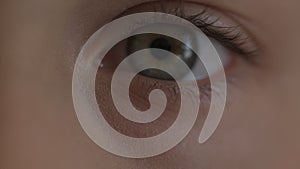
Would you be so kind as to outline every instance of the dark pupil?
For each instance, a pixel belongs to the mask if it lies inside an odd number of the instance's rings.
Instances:
[[[167,39],[163,38],[159,38],[155,39],[151,44],[150,47],[153,48],[157,48],[169,51],[171,51],[171,45]]]
[[[152,48],[156,48],[164,50],[171,51],[172,44],[165,38],[159,38],[155,39],[151,44],[150,47]],[[164,59],[164,56],[162,56],[158,53],[152,53],[155,58],[160,59]]]

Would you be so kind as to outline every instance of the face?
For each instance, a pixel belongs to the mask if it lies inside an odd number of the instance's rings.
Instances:
[[[92,169],[107,168],[119,169],[128,168],[217,168],[231,169],[236,168],[250,169],[255,168],[299,168],[298,160],[300,149],[299,121],[300,117],[299,91],[300,82],[299,31],[300,1],[242,0],[207,0],[155,2],[146,0],[83,0],[69,1],[45,0],[43,1],[11,1],[1,2],[2,32],[1,39],[0,72],[1,76],[0,117],[0,168],[31,168],[88,168]],[[148,124],[134,123],[120,115],[114,106],[109,89],[113,72],[126,55],[150,46],[166,50],[182,56],[181,59],[194,70],[202,99],[195,124],[187,136],[176,146],[168,151],[153,157],[137,159],[120,157],[106,151],[91,140],[80,125],[75,112],[72,97],[72,79],[75,62],[82,47],[92,34],[104,25],[117,18],[131,14],[151,11],[168,13],[188,20],[206,35],[217,50],[225,70],[227,85],[226,103],[222,119],[212,136],[204,144],[199,144],[198,138],[210,108],[211,90],[209,78],[200,73],[201,67],[188,51],[182,43],[168,37],[150,34],[131,37],[115,45],[106,55],[97,72],[95,83],[95,95],[103,115],[113,129],[128,136],[139,138],[153,136],[166,130],[176,119],[180,105],[176,84],[169,75],[160,71],[150,70],[139,73],[132,81],[129,92],[133,106],[142,111],[149,109],[148,94],[157,87],[164,92],[168,102],[163,115],[158,119]],[[162,66],[173,66],[175,71],[181,71],[174,60],[166,60]],[[147,63],[152,59],[162,59],[151,55],[142,62]],[[185,61],[183,53],[189,56]],[[177,31],[172,26],[169,31]],[[218,78],[218,71],[214,75]]]

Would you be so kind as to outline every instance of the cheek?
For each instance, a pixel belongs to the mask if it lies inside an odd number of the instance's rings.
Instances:
[[[287,143],[292,141],[286,135],[291,134],[291,129],[286,129],[292,122],[289,112],[291,111],[291,107],[285,105],[278,92],[279,88],[276,87],[279,82],[274,83],[273,78],[262,71],[248,67],[242,63],[239,63],[239,73],[231,73],[231,80],[233,85],[228,85],[228,94],[226,108],[221,122],[218,129],[207,144],[202,145],[205,151],[198,151],[202,154],[205,153],[209,154],[203,158],[211,159],[221,157],[225,160],[224,163],[220,163],[225,167],[229,160],[231,163],[235,161],[237,165],[248,164],[257,164],[261,166],[268,165],[264,168],[271,168],[280,166],[283,159],[287,157],[286,153],[288,149]],[[213,148],[213,150],[209,150],[209,147]]]

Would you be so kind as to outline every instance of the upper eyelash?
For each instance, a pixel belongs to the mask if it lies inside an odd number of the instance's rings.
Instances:
[[[253,55],[255,52],[255,50],[251,50],[243,49],[241,46],[245,45],[247,43],[248,37],[244,37],[241,32],[232,33],[240,26],[225,27],[219,26],[215,26],[214,23],[215,23],[220,19],[218,18],[212,21],[208,21],[208,17],[202,17],[204,16],[206,11],[205,11],[198,14],[190,16],[180,16],[187,20],[191,22],[200,29],[209,37],[216,39],[226,47],[242,55],[249,56]]]
[[[180,0],[175,1],[176,5],[172,10],[173,11],[168,11],[166,7],[166,6],[169,1],[167,0],[160,0],[160,9],[159,11],[166,13],[173,14],[177,16],[187,20],[192,23],[196,26],[204,33],[209,37],[215,39],[230,50],[239,54],[245,59],[251,63],[255,64],[252,56],[257,54],[258,49],[247,49],[243,47],[244,45],[248,43],[249,37],[245,36],[242,32],[235,32],[240,26],[238,25],[229,27],[221,26],[216,26],[215,23],[221,18],[218,18],[212,21],[209,21],[209,16],[207,13],[207,7],[202,10],[197,14],[193,15],[186,15],[184,11],[184,3]],[[155,6],[155,11],[158,11]]]

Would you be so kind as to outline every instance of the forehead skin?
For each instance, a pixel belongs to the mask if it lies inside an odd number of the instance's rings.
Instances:
[[[289,168],[299,168],[298,160],[300,149],[299,121],[300,117],[299,91],[300,79],[298,74],[300,70],[299,44],[300,10],[300,1],[292,0],[283,1],[265,0],[194,0],[197,2],[213,6],[231,17],[239,23],[251,34],[262,49],[259,57],[262,67],[251,69],[251,77],[240,83],[237,91],[232,94],[235,99],[227,106],[220,126],[209,142],[196,147],[195,137],[200,134],[197,128],[186,140],[171,151],[161,156],[142,160],[134,160],[116,157],[96,146],[86,135],[80,126],[73,108],[71,88],[73,67],[80,48],[92,33],[126,9],[147,0],[79,0],[71,1],[49,0],[25,0],[23,1],[0,1],[1,26],[0,57],[0,92],[0,168],[10,169],[61,168],[67,169],[94,168],[208,168],[270,168],[274,169]]]

